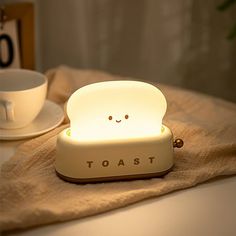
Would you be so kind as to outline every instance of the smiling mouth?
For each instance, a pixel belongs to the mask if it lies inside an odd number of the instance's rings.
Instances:
[[[117,123],[120,123],[122,121],[120,120],[116,120]]]

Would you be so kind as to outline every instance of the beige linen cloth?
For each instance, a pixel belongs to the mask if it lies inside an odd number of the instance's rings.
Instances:
[[[224,176],[236,174],[236,105],[222,100],[192,92],[158,84],[165,95],[168,103],[168,109],[163,123],[171,128],[175,137],[181,137],[185,142],[183,149],[175,149],[175,165],[173,170],[162,178],[156,178],[145,180],[141,180],[81,185],[65,182],[57,177],[54,170],[55,149],[57,134],[68,125],[65,124],[48,133],[24,142],[17,150],[15,155],[3,165],[1,172],[0,187],[0,224],[1,230],[8,230],[31,227],[50,223],[70,220],[96,214],[124,206],[145,199],[162,195],[177,190],[188,188],[218,176]],[[48,72],[49,83],[48,98],[60,104],[66,102],[70,94],[76,89],[92,82],[121,79],[127,79],[96,71],[77,70],[65,67],[60,67]]]

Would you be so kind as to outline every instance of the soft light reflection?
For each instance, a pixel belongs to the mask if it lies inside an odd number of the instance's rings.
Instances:
[[[166,100],[161,91],[152,85],[143,82],[131,81],[111,81],[92,84],[81,88],[72,94],[68,102],[67,109],[68,116],[71,122],[71,137],[81,140],[99,140],[132,138],[157,135],[161,133],[162,120],[167,108]]]

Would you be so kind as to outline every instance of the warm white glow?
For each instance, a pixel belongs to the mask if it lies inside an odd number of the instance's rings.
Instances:
[[[155,135],[161,133],[162,119],[165,114],[167,106],[166,100],[161,91],[152,85],[143,82],[131,81],[110,81],[92,84],[81,88],[74,92],[69,99],[67,106],[67,111],[71,124],[71,136],[78,139],[88,140],[109,139],[116,139],[131,138]]]

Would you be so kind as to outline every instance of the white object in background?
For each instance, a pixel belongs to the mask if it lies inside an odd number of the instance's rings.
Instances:
[[[12,129],[21,128],[29,124],[34,120],[41,110],[44,104],[46,96],[47,90],[47,78],[43,74],[33,71],[29,70],[17,69],[5,69],[0,71],[0,128],[5,129]]]
[[[165,98],[159,89],[147,83],[134,81],[111,81],[92,84],[79,89],[71,96],[67,104],[67,111],[71,124],[71,128],[62,131],[58,137],[55,167],[59,176],[69,181],[76,182],[91,182],[152,177],[165,174],[173,167],[173,137],[171,132],[167,127],[162,125],[162,119],[165,114],[167,106]]]
[[[58,105],[51,101],[46,100],[42,109],[36,118],[28,125],[22,128],[16,129],[0,129],[0,140],[18,140],[32,137],[40,135],[49,131],[55,128],[60,125],[64,118],[64,113],[62,108]]]
[[[0,27],[0,39],[1,37],[0,44],[0,59],[2,66],[0,66],[0,68],[20,68],[21,66],[20,56],[19,43],[18,30],[17,26],[17,22],[16,20],[12,20],[10,21],[6,21],[2,30]]]

